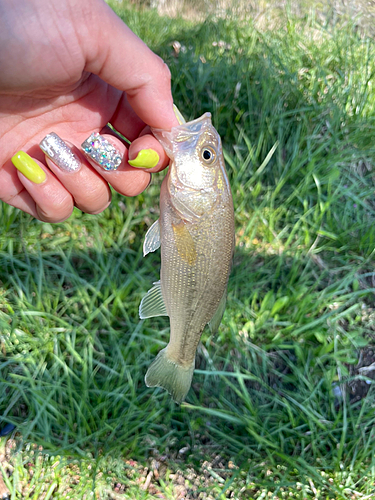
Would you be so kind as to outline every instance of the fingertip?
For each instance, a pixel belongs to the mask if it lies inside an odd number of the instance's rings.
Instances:
[[[72,213],[74,206],[74,202],[71,195],[61,184],[55,177],[51,171],[39,160],[22,151],[18,151],[10,160],[16,169],[19,180],[28,194],[28,198],[33,200],[35,205],[30,207],[27,211],[40,220],[46,222],[60,222],[69,218]]]
[[[130,166],[139,169],[144,169],[151,173],[163,170],[169,163],[169,159],[161,145],[152,135],[145,135],[132,142],[129,148],[129,158],[128,162]]]
[[[134,173],[131,177],[129,177],[125,192],[121,193],[130,197],[137,196],[140,194],[150,185],[152,177],[150,172],[145,171],[139,171]]]
[[[48,212],[44,211],[43,208],[36,204],[36,218],[41,221],[43,222],[54,223],[59,223],[63,222],[68,219],[72,214],[74,206],[73,204],[71,208],[71,209],[63,212],[63,215],[59,214],[59,216],[53,215],[52,215]]]
[[[74,201],[72,195],[63,188],[59,188],[55,185],[48,185],[39,196],[37,192],[32,194],[36,203],[36,210],[38,215],[38,219],[44,222],[57,223],[67,220],[72,214],[74,207]]]
[[[158,164],[160,159],[159,155],[155,150],[151,149],[143,149],[138,152],[136,157],[132,160],[128,160],[128,163],[132,166],[138,168],[150,169],[155,168]]]
[[[101,213],[108,208],[111,203],[111,198],[112,200],[111,194],[108,202],[99,209],[94,211],[86,211],[83,213],[88,213],[92,215],[96,215]]]
[[[41,184],[45,182],[47,178],[46,173],[39,163],[24,151],[19,151],[11,157],[11,161],[15,167],[22,176],[20,179],[23,177],[28,180],[35,184]]]

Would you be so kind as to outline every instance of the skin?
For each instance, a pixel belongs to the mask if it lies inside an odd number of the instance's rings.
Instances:
[[[86,213],[96,214],[104,210],[110,203],[111,196],[109,185],[124,196],[134,196],[143,191],[150,182],[151,174],[166,167],[169,160],[160,144],[150,133],[149,126],[167,129],[179,124],[173,112],[169,70],[162,60],[156,55],[126,26],[102,0],[0,0],[0,199],[44,221],[59,222],[69,218],[75,205]],[[81,143],[94,131],[104,134],[124,155],[124,161],[116,172],[107,172],[87,160],[80,150]],[[53,162],[46,158],[37,145],[49,132],[55,132],[74,149],[83,164],[77,173],[62,172]],[[35,184],[22,175],[11,163],[10,159],[19,149],[28,153],[46,173],[46,180],[40,184]],[[131,167],[126,160],[135,158],[141,149],[154,149],[161,158],[155,168],[146,170]],[[129,148],[105,126],[109,122],[133,143]]]

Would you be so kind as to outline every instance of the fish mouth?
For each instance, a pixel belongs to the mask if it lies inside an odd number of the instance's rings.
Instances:
[[[165,150],[170,159],[174,160],[176,146],[177,144],[179,149],[187,149],[194,148],[200,136],[205,129],[212,127],[211,117],[211,113],[207,112],[198,118],[174,127],[170,131],[162,130],[164,129],[150,128],[153,134]]]

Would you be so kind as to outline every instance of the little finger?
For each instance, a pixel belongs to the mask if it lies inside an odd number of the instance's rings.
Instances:
[[[40,220],[47,222],[61,222],[70,217],[74,207],[73,198],[54,175],[48,171],[47,167],[37,160],[33,158],[23,151],[19,151],[12,157],[11,161],[18,171],[18,176],[20,181],[31,197],[35,205],[31,205],[29,211],[32,215]]]

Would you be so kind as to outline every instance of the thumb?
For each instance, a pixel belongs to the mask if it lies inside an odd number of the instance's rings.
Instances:
[[[135,35],[103,0],[90,0],[90,26],[89,37],[85,36],[86,62],[85,70],[95,74],[112,86],[126,93],[129,104],[141,119],[149,126],[158,128],[169,129],[173,126],[178,125],[173,109],[173,100],[171,92],[171,77],[169,69],[162,59],[152,52],[142,40]],[[87,43],[88,37],[91,43]]]

